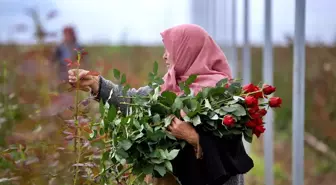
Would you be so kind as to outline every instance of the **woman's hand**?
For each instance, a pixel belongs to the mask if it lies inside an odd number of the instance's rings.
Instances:
[[[78,82],[79,89],[86,91],[87,89],[91,89],[92,93],[97,94],[99,89],[99,77],[97,76],[88,75],[89,71],[88,71],[81,69],[72,69],[68,71],[69,79],[69,83],[74,86],[76,86]],[[78,80],[77,78],[78,76]]]
[[[196,146],[198,142],[199,138],[198,134],[194,128],[188,123],[181,120],[176,117],[174,117],[171,123],[168,127],[167,129],[175,138],[186,140],[186,141],[194,146]]]
[[[179,139],[182,139],[186,141],[194,147],[197,159],[202,158],[202,150],[199,143],[199,136],[198,134],[192,125],[179,119],[175,117],[174,118],[171,123],[167,128],[170,134]]]

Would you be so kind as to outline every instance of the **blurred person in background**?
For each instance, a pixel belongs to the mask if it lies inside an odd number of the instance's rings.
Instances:
[[[69,26],[65,26],[63,30],[63,40],[61,44],[57,45],[54,51],[52,58],[52,63],[53,68],[57,70],[57,74],[60,80],[63,81],[67,81],[68,79],[68,71],[67,64],[64,60],[67,58],[73,60],[71,61],[76,61],[77,55],[77,54],[74,50],[74,48],[78,48],[77,49],[81,48],[80,44],[78,43],[77,36],[73,27]],[[86,64],[85,60],[81,59],[81,66],[83,67],[87,66],[84,64]]]
[[[172,135],[179,139],[185,140],[188,144],[181,150],[176,158],[172,161],[174,174],[167,173],[163,178],[153,178],[153,185],[178,185],[176,178],[180,181],[182,185],[244,185],[243,174],[247,173],[254,165],[252,160],[245,151],[241,136],[234,137],[229,140],[218,138],[192,126],[192,125],[175,117],[167,129]],[[187,79],[190,74],[197,74],[199,78],[190,86],[195,92],[199,92],[202,87],[214,86],[220,80],[224,78],[232,79],[231,70],[224,54],[220,48],[203,28],[192,24],[183,24],[166,30],[161,33],[165,50],[163,57],[167,66],[167,72],[163,79],[164,83],[161,87],[161,92],[168,90],[181,94],[178,84],[182,79]],[[69,71],[69,80],[70,84],[78,83],[80,89],[85,89],[90,88],[97,101],[104,100],[102,101],[118,106],[123,113],[127,110],[127,106],[120,103],[130,101],[120,97],[122,93],[122,87],[100,76],[96,76],[88,75],[89,71],[73,69]],[[147,95],[151,90],[149,86],[145,86],[138,89],[132,89],[127,92],[129,96],[136,94],[143,95]]]

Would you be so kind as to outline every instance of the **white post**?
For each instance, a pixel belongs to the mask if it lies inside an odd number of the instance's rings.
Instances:
[[[273,48],[272,41],[272,0],[265,0],[265,12],[264,16],[265,20],[264,35],[264,39],[263,62],[263,82],[267,84],[273,85],[273,51],[272,46]],[[268,113],[266,114],[265,121],[265,126],[266,130],[264,140],[264,148],[265,168],[265,172],[264,176],[266,185],[274,185],[274,178],[273,167],[274,161],[273,152],[274,148],[273,143],[273,113],[272,109],[268,109]]]
[[[244,0],[244,34],[243,53],[243,72],[242,76],[243,80],[243,85],[245,85],[251,82],[251,65],[250,50],[249,31],[249,0]],[[247,152],[249,153],[250,151],[250,144],[244,141],[244,144]]]
[[[237,53],[236,28],[237,21],[236,20],[236,0],[232,0],[231,3],[232,7],[231,31],[231,42],[232,40],[231,47],[231,62],[230,62],[232,70],[232,74],[234,78],[237,78],[238,72],[238,64]]]
[[[293,158],[292,167],[292,179],[293,177],[292,185],[304,185],[304,138],[305,108],[305,18],[306,0],[296,0],[295,9],[295,25],[294,48],[294,56],[293,75],[293,95],[292,99],[293,113],[293,120],[292,127],[293,125],[292,150],[292,160]]]

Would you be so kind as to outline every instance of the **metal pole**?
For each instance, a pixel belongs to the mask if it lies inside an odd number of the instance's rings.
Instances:
[[[264,39],[263,64],[263,79],[264,83],[268,84],[273,85],[273,61],[272,38],[272,0],[265,0],[265,12],[264,16],[265,20],[264,35]],[[265,177],[264,175],[266,185],[273,185],[274,183],[273,163],[274,159],[273,154],[273,112],[271,108],[266,115],[265,120],[265,126],[266,130],[264,140],[264,147],[265,169]]]
[[[211,36],[213,37],[214,29],[213,31],[214,26],[213,23],[214,13],[213,9],[214,10],[213,2],[215,1],[212,0],[211,1],[207,1],[208,3],[208,30],[210,31],[208,31]]]
[[[244,37],[243,56],[243,75],[242,73],[243,80],[243,84],[247,84],[251,82],[251,66],[250,51],[249,32],[249,0],[244,0]],[[250,151],[250,144],[244,141],[244,144],[247,152],[249,153]]]
[[[304,114],[305,106],[305,18],[306,0],[296,0],[295,9],[295,29],[294,46],[294,50],[293,81],[293,95],[292,99],[293,113],[293,124],[292,122],[293,130],[293,134],[292,141],[293,145],[292,156],[293,160],[292,164],[293,180],[292,185],[304,185],[304,134],[305,112]]]
[[[209,33],[210,33],[209,30],[209,1],[203,1],[204,7],[204,29]]]
[[[236,0],[232,0],[231,2],[232,8],[232,15],[231,32],[232,45],[231,47],[232,53],[231,60],[232,74],[234,78],[237,78],[238,72],[238,67],[237,54],[236,33],[236,22],[237,24],[236,17]]]
[[[212,34],[215,41],[217,41],[216,32],[217,34],[217,21],[216,23],[217,19],[217,0],[214,0],[210,1],[212,5]]]

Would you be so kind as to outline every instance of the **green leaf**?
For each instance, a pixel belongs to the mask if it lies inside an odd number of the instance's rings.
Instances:
[[[160,164],[164,162],[164,160],[162,159],[152,158],[154,159],[150,159],[151,162],[155,164]]]
[[[166,133],[167,137],[172,140],[176,140],[174,141],[178,140],[172,135],[168,133]]]
[[[227,85],[228,80],[229,79],[225,78],[216,83],[217,88],[218,87],[223,87],[226,83]]]
[[[161,176],[163,177],[166,173],[166,169],[165,166],[159,165],[155,165],[154,170],[158,172],[160,175]]]
[[[236,111],[238,107],[237,104],[233,104],[233,105],[221,107],[223,108],[221,109],[227,112],[232,112]]]
[[[148,174],[152,174],[153,172],[154,167],[151,165],[146,165],[142,167],[142,169],[143,173],[147,175]]]
[[[202,96],[203,98],[207,98],[211,89],[210,87],[207,87],[203,89],[202,92]]]
[[[102,99],[101,98],[99,105],[99,109],[101,116],[104,116],[105,110],[104,104]]]
[[[239,100],[234,100],[236,99],[232,100],[226,103],[229,105],[232,105],[237,103]]]
[[[108,121],[112,121],[111,122],[115,119],[117,112],[117,111],[114,105],[110,105],[108,112],[108,116],[107,117]]]
[[[155,76],[152,72],[149,72],[148,75],[149,85],[151,85],[153,83]]]
[[[167,152],[163,151],[165,150],[160,149],[158,150],[160,154],[160,156],[162,159],[166,159],[167,157]]]
[[[160,130],[160,131],[153,132],[151,133],[147,133],[147,137],[151,140],[156,142],[160,140],[166,136],[165,132],[164,132]]]
[[[147,123],[144,124],[144,125],[147,131],[151,132],[152,134],[154,132],[153,128]]]
[[[138,130],[139,131],[141,132],[143,130],[143,126],[141,125],[140,124],[138,120],[134,119],[133,120],[133,124]]]
[[[109,153],[109,151],[105,152],[104,152],[102,156],[101,160],[104,161],[108,160],[109,156],[110,151]]]
[[[174,103],[175,99],[177,96],[175,93],[168,91],[166,91],[162,93],[161,96],[161,97],[165,103],[166,102],[168,105],[172,105]]]
[[[180,89],[185,93],[183,94],[189,95],[191,92],[190,88],[182,82],[180,82],[179,85]]]
[[[173,169],[172,165],[170,161],[165,161],[165,166],[171,173],[173,170]]]
[[[156,114],[152,117],[153,123],[159,123],[161,121],[160,116],[159,114]]]
[[[165,122],[164,127],[166,127],[171,124],[171,122],[174,117],[173,116],[169,116],[165,118],[164,119],[164,124]]]
[[[234,104],[237,105],[236,108],[236,110],[231,113],[234,114],[236,116],[245,116],[246,115],[246,111],[244,107],[239,104]]]
[[[167,158],[168,160],[172,160],[178,155],[179,151],[178,149],[174,149],[172,150],[168,153]]]
[[[211,110],[212,110],[212,107],[208,99],[205,99],[205,107]]]
[[[145,135],[141,132],[138,134],[132,139],[133,141],[139,139],[143,137]]]
[[[245,130],[243,134],[244,136],[244,138],[247,142],[252,143],[253,138],[253,134],[252,129],[249,129]]]
[[[219,118],[220,117],[216,114],[215,114],[209,119],[214,120],[218,120]]]
[[[126,75],[124,74],[123,73],[120,81],[120,84],[122,84],[126,83]]]
[[[122,91],[123,95],[127,95],[128,90],[130,89],[130,85],[128,84],[127,84],[123,87]]]
[[[185,82],[185,85],[188,86],[192,84],[197,78],[197,75],[195,74],[192,75],[191,74]]]
[[[235,82],[231,84],[228,90],[231,94],[236,95],[241,93],[241,88],[242,90],[241,85],[241,83]]]
[[[156,101],[157,101],[159,96],[160,96],[160,87],[159,86],[155,88],[154,93],[152,97],[153,100]]]
[[[172,106],[173,113],[174,112],[178,111],[176,110],[181,110],[183,107],[183,103],[180,97],[177,97],[174,102]]]
[[[158,63],[159,62],[155,61],[153,67],[153,74],[156,75],[158,74]]]
[[[215,110],[213,111],[221,116],[223,116],[227,114],[227,112],[221,108]]]
[[[119,149],[116,151],[116,155],[117,155],[122,159],[127,159],[129,156],[127,152],[126,153],[123,149]]]
[[[196,116],[192,118],[192,122],[194,126],[197,126],[202,123],[200,118],[199,115],[196,115]]]
[[[120,71],[117,69],[113,69],[114,78],[115,77],[118,81],[120,78]]]
[[[185,104],[186,108],[185,106],[184,110],[189,117],[193,117],[197,114],[200,109],[200,105],[198,101],[194,99],[190,99],[185,101]]]
[[[162,85],[164,82],[164,80],[160,77],[158,77],[153,80],[157,85]]]
[[[132,144],[130,140],[126,139],[127,140],[124,140],[120,142],[119,143],[120,146],[126,151],[131,148]]]
[[[192,122],[192,121],[189,116],[184,116],[183,119],[185,122]]]
[[[239,135],[242,134],[242,131],[237,129],[232,129],[229,131],[235,135]]]

